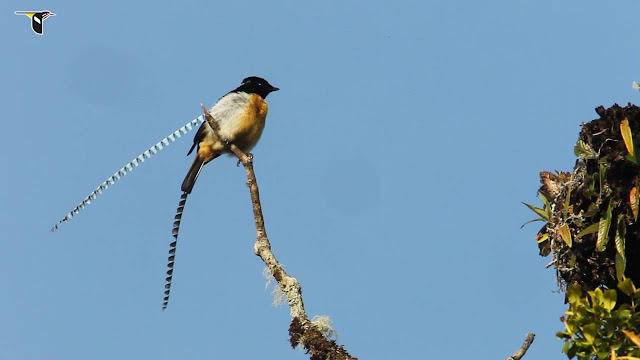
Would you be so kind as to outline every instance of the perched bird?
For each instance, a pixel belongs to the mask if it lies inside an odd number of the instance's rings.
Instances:
[[[208,123],[203,123],[194,137],[194,142],[187,155],[191,154],[194,148],[198,147],[195,159],[182,184],[182,191],[190,194],[203,166],[226,151],[224,141],[234,144],[244,152],[248,152],[256,145],[262,134],[265,124],[268,108],[265,99],[269,93],[279,90],[271,85],[264,79],[257,77],[249,77],[244,79],[241,85],[221,98],[210,110],[212,117],[218,122],[223,140],[218,139]]]
[[[265,99],[269,93],[280,90],[270,84],[263,78],[252,76],[244,79],[239,87],[231,91],[218,100],[209,112],[219,125],[220,129],[219,134],[222,139],[218,138],[207,122],[203,123],[194,138],[194,142],[187,155],[191,154],[197,146],[195,158],[181,186],[182,194],[174,221],[172,233],[175,240],[170,244],[164,302],[163,309],[167,308],[170,292],[177,241],[182,214],[188,196],[192,191],[196,181],[204,165],[221,155],[228,152],[226,143],[233,144],[244,152],[249,152],[258,142],[264,129],[268,108]]]

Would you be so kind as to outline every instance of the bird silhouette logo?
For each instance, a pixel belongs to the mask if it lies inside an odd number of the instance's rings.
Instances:
[[[43,24],[45,19],[51,16],[57,15],[47,10],[42,11],[15,11],[15,14],[20,15],[25,15],[31,18],[31,25],[32,29],[35,33],[39,35],[43,35]]]

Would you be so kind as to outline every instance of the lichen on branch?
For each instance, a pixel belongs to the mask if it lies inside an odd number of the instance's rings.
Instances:
[[[343,346],[339,345],[333,340],[328,338],[326,328],[309,320],[305,312],[301,286],[297,279],[287,274],[282,265],[278,262],[271,249],[271,245],[267,236],[261,205],[257,181],[253,167],[253,158],[251,154],[246,154],[232,143],[227,143],[228,148],[235,154],[244,167],[247,177],[247,185],[250,191],[257,237],[254,246],[254,253],[260,257],[284,294],[290,307],[290,312],[292,320],[289,328],[290,344],[294,347],[301,346],[310,356],[310,360],[357,360],[346,351]],[[219,138],[223,139],[220,135],[219,127],[216,121],[209,113],[205,107],[201,104],[202,109],[208,123]]]

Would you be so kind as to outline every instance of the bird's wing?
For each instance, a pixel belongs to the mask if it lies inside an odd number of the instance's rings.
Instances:
[[[209,125],[207,123],[203,123],[198,130],[194,137],[193,143],[190,149],[187,154],[187,156],[190,155],[197,145],[202,141],[205,136],[206,130],[205,132],[205,127]]]

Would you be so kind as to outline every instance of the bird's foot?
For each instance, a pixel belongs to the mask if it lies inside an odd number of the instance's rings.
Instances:
[[[245,158],[244,160],[247,162],[252,162],[253,160],[253,154],[251,153],[247,153]],[[242,162],[243,164],[243,159],[239,159],[238,159],[237,164],[238,168]]]

